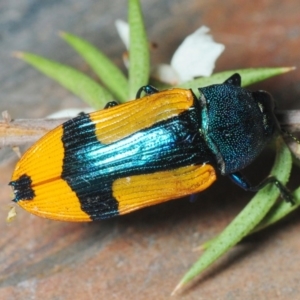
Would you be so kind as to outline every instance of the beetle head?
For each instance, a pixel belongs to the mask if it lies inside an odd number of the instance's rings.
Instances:
[[[199,89],[201,96],[200,100],[201,108],[201,132],[211,150],[215,156],[220,170],[222,174],[229,174],[241,170],[251,163],[260,153],[276,132],[280,128],[274,113],[274,101],[269,93],[262,91],[252,92],[240,87],[241,82],[241,78],[239,74],[234,74],[222,84],[213,85]]]

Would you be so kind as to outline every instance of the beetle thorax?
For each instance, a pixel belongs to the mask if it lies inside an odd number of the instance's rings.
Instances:
[[[228,84],[215,85],[199,89],[202,94],[200,101],[202,106],[201,117],[201,131],[209,147],[215,156],[220,170],[222,174],[229,174],[241,170],[251,163],[260,153],[272,137],[278,125],[273,110],[273,100],[268,93],[259,91],[253,93],[240,87]]]

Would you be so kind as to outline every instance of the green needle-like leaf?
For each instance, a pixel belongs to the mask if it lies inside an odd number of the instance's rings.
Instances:
[[[179,85],[179,87],[184,88],[192,88],[197,97],[199,94],[198,88],[203,87],[214,84],[218,84],[222,83],[232,75],[235,73],[240,73],[242,80],[242,86],[244,87],[267,79],[272,77],[286,73],[295,69],[294,67],[278,67],[276,68],[254,68],[242,69],[226,71],[214,74],[209,77],[203,77],[190,81],[184,83]]]
[[[124,74],[121,71],[109,58],[95,47],[88,42],[72,34],[63,32],[61,35],[64,39],[66,41],[83,57],[105,85],[118,100],[122,103],[128,101],[128,89],[129,91],[128,81]]]
[[[129,95],[130,99],[134,99],[136,95],[137,90],[142,86],[148,84],[150,64],[149,59],[149,46],[143,22],[142,14],[139,0],[129,0],[129,18],[130,35],[129,58]]]
[[[271,184],[269,184],[258,192],[256,195],[243,210],[225,229],[222,233],[211,241],[207,249],[200,258],[184,276],[173,292],[175,292],[193,279],[206,269],[221,256],[229,250],[251,231],[258,224],[259,224],[274,204],[279,195],[279,191],[278,188]],[[277,153],[274,165],[272,169],[271,174],[273,175],[285,185],[289,177],[292,165],[292,159],[290,151],[281,139],[278,139],[277,144]]]
[[[251,233],[253,233],[265,228],[277,222],[295,210],[300,206],[300,187],[298,187],[293,193],[294,199],[296,203],[293,205],[284,201],[281,201],[275,204],[268,213],[265,217]]]
[[[300,204],[300,187],[299,187],[292,193],[296,204],[292,205],[290,204],[285,201],[281,201],[275,204],[270,210],[264,218],[248,235],[252,234],[274,224],[282,219],[295,210],[299,208]],[[217,238],[215,236],[214,238],[207,241],[197,248],[194,250],[205,250],[210,247],[213,241],[213,240]]]
[[[112,95],[97,83],[89,77],[82,73],[70,67],[45,58],[39,56],[34,54],[22,52],[15,53],[15,55],[33,66],[44,74],[60,83],[63,86],[72,92],[94,108],[97,109],[103,108],[107,102],[113,99]]]

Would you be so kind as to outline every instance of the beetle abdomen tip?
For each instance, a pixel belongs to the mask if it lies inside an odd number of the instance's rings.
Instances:
[[[16,180],[9,183],[13,188],[14,189],[15,197],[13,200],[14,202],[18,202],[20,200],[31,200],[33,199],[35,195],[33,190],[31,186],[32,181],[29,175],[23,174]]]

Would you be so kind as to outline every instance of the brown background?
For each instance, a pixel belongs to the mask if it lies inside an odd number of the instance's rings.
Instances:
[[[8,183],[16,160],[8,159],[12,151],[2,148],[0,173],[0,299],[166,299],[185,271],[189,268],[199,255],[190,250],[219,233],[245,205],[251,196],[233,185],[227,178],[222,178],[210,189],[199,195],[195,204],[183,199],[146,209],[118,218],[90,224],[75,224],[50,221],[33,216],[19,209],[16,221],[8,225],[5,220],[12,196]],[[121,53],[124,49],[117,35],[114,25],[115,18],[126,18],[126,2],[114,0],[109,1],[91,0],[37,1],[0,1],[0,111],[7,109],[14,118],[42,117],[61,108],[84,106],[80,100],[23,63],[11,57],[11,53],[16,50],[27,50],[66,63],[89,72],[85,63],[56,35],[59,30],[68,31],[84,37],[100,48],[122,67]],[[217,63],[217,71],[246,67],[279,66],[298,66],[300,61],[300,28],[299,24],[300,6],[299,1],[250,1],[156,1],[142,1],[146,25],[150,40],[157,43],[158,47],[152,55],[152,63],[169,62],[172,54],[184,37],[203,24],[209,26],[216,40],[226,45],[226,50]],[[300,215],[297,211],[292,217],[278,225],[252,237],[229,253],[199,279],[193,287],[178,295],[178,299],[297,299],[300,292]],[[300,108],[300,71],[269,80],[256,86],[270,91],[278,101],[279,108]],[[251,178],[256,182],[267,174],[271,162],[265,157],[248,171]],[[294,176],[296,183],[300,173],[296,170]]]

